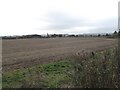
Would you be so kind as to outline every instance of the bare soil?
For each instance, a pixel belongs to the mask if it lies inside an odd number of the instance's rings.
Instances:
[[[112,47],[115,45],[116,41],[115,39],[97,38],[43,38],[41,39],[25,39],[7,40],[3,40],[2,43],[2,61],[3,71],[7,71],[24,68],[33,66],[39,64],[47,63],[52,61],[59,60],[69,57],[73,55],[82,49],[89,50],[99,50],[107,48]]]

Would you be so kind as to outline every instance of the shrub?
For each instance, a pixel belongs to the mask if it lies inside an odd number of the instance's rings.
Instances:
[[[118,80],[119,76],[118,78],[118,62],[116,54],[117,56],[117,50],[115,47],[114,49],[110,49],[99,52],[88,52],[84,50],[82,50],[82,52],[78,54],[74,57],[75,61],[74,59],[74,67],[75,69],[73,77],[73,81],[74,87],[79,88],[118,88],[119,81]]]

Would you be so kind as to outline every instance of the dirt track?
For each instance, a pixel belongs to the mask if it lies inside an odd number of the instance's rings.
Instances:
[[[28,39],[10,40],[3,40],[3,48],[2,52],[3,56],[2,55],[3,63],[3,71],[10,70],[27,67],[35,65],[41,63],[41,64],[44,63],[50,62],[55,60],[59,60],[63,58],[68,57],[73,54],[74,54],[80,50],[83,49],[94,50],[98,50],[110,47],[114,45],[115,44],[115,40],[114,39],[94,38],[46,38],[44,39]]]

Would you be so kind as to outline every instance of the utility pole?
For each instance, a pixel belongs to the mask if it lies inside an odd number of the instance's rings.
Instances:
[[[120,88],[120,2],[118,2],[118,35],[117,33],[118,41],[118,47],[117,50],[118,48],[117,53],[118,66],[118,88]]]

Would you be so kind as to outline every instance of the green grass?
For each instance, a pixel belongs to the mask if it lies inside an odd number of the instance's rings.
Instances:
[[[67,76],[69,75],[67,75],[70,70],[73,69],[73,66],[69,60],[63,60],[65,61],[61,61],[52,63],[45,65],[44,64],[41,68],[41,72],[45,74],[43,75],[47,78],[45,80],[47,85],[45,86],[49,87],[54,88],[61,87],[59,86],[66,83],[64,82],[68,82],[70,79],[71,78]]]
[[[29,87],[27,88],[32,87],[30,88],[35,87],[47,87],[49,88],[54,87],[52,88],[58,87],[63,84],[63,82],[69,81],[70,79],[71,78],[67,76],[67,72],[73,67],[70,61],[68,60],[61,60],[63,61],[59,61],[47,64],[41,65],[37,65],[37,66],[25,69],[18,70],[4,73],[3,75],[3,79],[2,84],[3,82],[3,88],[14,88]]]

